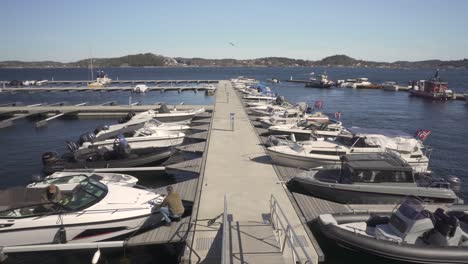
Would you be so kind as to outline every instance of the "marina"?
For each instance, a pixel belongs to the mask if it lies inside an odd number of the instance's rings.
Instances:
[[[97,173],[111,172],[138,173],[164,172],[182,180],[171,184],[186,204],[190,204],[190,213],[170,226],[162,226],[146,231],[137,232],[125,240],[109,242],[94,242],[81,244],[69,243],[49,246],[15,246],[2,248],[3,256],[14,260],[17,253],[56,250],[66,251],[86,248],[91,251],[101,248],[106,255],[106,248],[135,248],[158,245],[170,248],[184,247],[180,257],[180,263],[241,263],[245,262],[262,263],[315,263],[327,261],[328,257],[312,227],[320,216],[326,214],[341,214],[365,212],[376,213],[392,211],[394,204],[367,204],[338,203],[288,190],[286,183],[306,170],[276,164],[267,154],[265,145],[269,142],[268,131],[247,106],[243,94],[234,90],[231,81],[218,80],[213,105],[187,105],[169,104],[168,108],[183,111],[190,109],[205,108],[205,112],[197,114],[189,125],[191,132],[187,134],[183,144],[175,147],[178,153],[161,164],[153,167],[85,169],[80,170]],[[0,109],[4,124],[19,122],[24,118],[42,114],[41,120],[34,119],[37,128],[55,119],[59,120],[65,116],[76,116],[82,118],[125,118],[129,112],[142,113],[149,110],[157,111],[162,105],[158,104],[128,105],[118,104],[114,101],[89,105],[85,102],[69,103],[37,103],[24,105],[12,100],[1,104]],[[441,206],[427,206],[433,211]],[[448,211],[451,206],[443,206]]]

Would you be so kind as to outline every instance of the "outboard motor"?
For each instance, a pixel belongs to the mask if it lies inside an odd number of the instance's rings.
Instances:
[[[114,144],[114,150],[120,157],[125,158],[129,156],[131,152],[131,149],[126,139],[121,135],[119,135]]]
[[[161,113],[170,113],[170,111],[166,105],[165,104],[161,104],[159,109],[158,112]]]
[[[98,125],[94,131],[94,133],[96,136],[99,132],[104,131],[109,129],[109,126],[105,125],[99,125],[99,127]]]
[[[127,115],[119,120],[118,123],[121,124],[125,123],[131,120],[136,114],[133,112],[129,112]]]
[[[79,145],[77,143],[70,141],[66,141],[66,143],[67,149],[71,152],[73,152],[79,149]]]
[[[81,145],[86,142],[92,142],[95,138],[96,140],[96,136],[95,134],[91,132],[88,132],[83,134],[79,137],[78,144],[79,145]]]
[[[450,184],[450,188],[458,195],[460,193],[461,189],[461,182],[460,178],[457,177],[453,175],[448,175],[446,179]]]
[[[57,152],[47,152],[42,155],[42,161],[43,165],[46,165],[54,163],[60,159],[60,158]]]
[[[285,100],[284,96],[278,96],[275,101],[277,105],[281,105],[282,104],[286,101]]]

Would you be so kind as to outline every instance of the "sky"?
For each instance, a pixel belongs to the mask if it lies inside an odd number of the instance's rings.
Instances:
[[[191,0],[129,0],[0,0],[0,61],[9,60],[35,61],[50,60],[68,62],[91,57],[114,57],[147,52],[173,57],[187,57],[248,59],[274,56],[313,60],[318,60],[330,55],[343,54],[359,59],[382,61],[441,59],[446,60],[468,58],[468,0],[328,0],[324,1],[308,0]]]

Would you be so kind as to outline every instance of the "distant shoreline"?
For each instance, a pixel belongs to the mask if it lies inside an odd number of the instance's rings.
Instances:
[[[0,68],[89,68],[92,60],[93,68],[126,68],[133,67],[154,68],[177,67],[175,68],[196,67],[256,67],[260,68],[265,67],[318,67],[363,68],[413,69],[434,68],[468,69],[468,59],[452,60],[447,61],[437,60],[413,61],[378,62],[361,60],[355,59],[345,55],[335,55],[327,57],[317,61],[279,57],[271,57],[239,60],[235,59],[215,59],[193,58],[167,57],[150,53],[129,55],[116,58],[99,58],[85,59],[74,62],[65,63],[52,61],[37,61],[33,62],[13,61],[4,61],[0,62]]]

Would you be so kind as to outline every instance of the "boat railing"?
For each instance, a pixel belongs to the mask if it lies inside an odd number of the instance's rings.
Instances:
[[[228,222],[227,203],[227,197],[225,193],[224,198],[224,205],[223,218],[223,222],[222,227],[223,225],[222,234],[222,243],[221,262],[223,264],[227,264],[228,262],[228,258],[226,257],[228,244],[227,242]]]
[[[286,244],[288,244],[291,251],[292,259],[292,263],[305,264],[311,264],[313,263],[311,258],[305,249],[303,244],[289,222],[284,212],[275,197],[271,194],[270,201],[270,220],[273,228],[277,233],[281,251],[283,255],[286,248]]]

